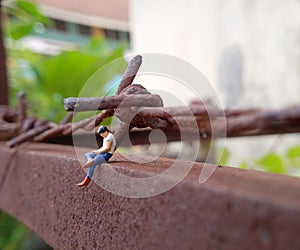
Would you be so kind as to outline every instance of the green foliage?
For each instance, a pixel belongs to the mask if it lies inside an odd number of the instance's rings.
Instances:
[[[63,99],[72,96],[78,96],[87,81],[92,81],[94,73],[112,61],[118,58],[122,58],[125,45],[119,45],[116,49],[112,49],[106,40],[102,38],[93,38],[91,42],[78,51],[66,51],[56,56],[47,56],[37,55],[27,50],[14,50],[10,51],[10,63],[9,72],[11,89],[11,104],[15,105],[16,101],[15,94],[21,90],[25,90],[30,108],[34,114],[42,118],[57,122],[63,118],[65,114],[63,107]],[[102,70],[102,75],[96,77],[93,84],[89,84],[90,87],[84,88],[83,96],[100,96],[105,94],[103,89],[106,83],[113,78],[116,74],[120,74],[124,71],[126,64],[124,60],[120,60],[112,66]]]
[[[20,0],[16,0],[10,2],[8,6],[5,8],[5,12],[9,14],[12,18],[6,24],[6,30],[8,35],[14,40],[18,40],[31,33],[34,28],[36,24],[48,25],[51,23],[49,19],[44,16],[36,5],[30,1]]]
[[[228,149],[226,148],[224,148],[224,149],[221,156],[220,160],[218,164],[222,166],[227,165],[230,155],[230,153]]]
[[[292,147],[286,152],[286,155],[289,160],[289,164],[293,166],[300,166],[300,145]],[[298,172],[299,174],[300,176],[300,172]]]
[[[27,19],[32,20],[36,22],[39,22],[44,24],[48,24],[49,22],[48,18],[45,17],[41,12],[37,5],[29,1],[19,0],[17,0],[13,3],[17,6],[14,9],[18,11],[17,15],[14,16],[18,16],[21,20]]]
[[[270,172],[282,174],[286,173],[286,168],[284,164],[283,160],[280,156],[273,153],[271,153],[269,154],[256,160],[255,163],[259,165],[265,170],[268,172]]]
[[[290,159],[299,159],[300,157],[300,144],[299,146],[291,147],[289,150],[288,148],[287,155]]]
[[[46,250],[47,249],[51,249],[51,247],[47,246],[40,238],[35,235],[28,229],[22,224],[7,214],[0,212],[0,249],[7,250],[14,250],[18,249],[27,250],[42,249]]]
[[[247,163],[248,162],[242,161],[244,162],[240,163],[239,168],[244,169],[250,168],[249,167]]]
[[[0,226],[1,224],[0,231],[0,248],[8,250],[21,249],[21,242],[25,240],[27,237],[29,233],[27,229],[21,224],[6,214],[2,213],[0,213]]]
[[[284,153],[280,153],[273,151],[249,162],[250,161],[242,161],[238,167],[244,169],[250,169],[248,168],[259,170],[280,174],[287,174],[296,176],[300,176],[300,145],[296,145],[287,149]],[[226,165],[230,157],[230,152],[226,149],[225,149],[221,158],[220,162],[222,162],[221,166],[222,165]]]
[[[34,24],[32,23],[23,23],[20,21],[14,21],[10,30],[10,34],[13,39],[16,40],[20,39],[29,34],[33,28]]]
[[[115,75],[123,72],[126,66],[125,60],[120,60],[112,67],[103,71],[102,75],[96,78],[97,82],[88,85],[91,87],[85,89],[84,93],[81,91],[84,85],[93,75],[97,71],[114,60],[122,57],[127,44],[112,45],[103,38],[92,38],[89,43],[73,51],[65,51],[55,56],[49,56],[37,54],[27,49],[22,48],[21,44],[17,40],[31,33],[33,28],[37,24],[48,25],[50,22],[40,11],[36,5],[29,1],[19,0],[14,0],[4,10],[11,16],[6,24],[6,36],[13,39],[9,41],[8,60],[8,69],[10,89],[10,105],[16,106],[16,95],[20,90],[25,91],[29,105],[29,114],[37,116],[51,121],[58,122],[64,117],[65,113],[63,106],[63,99],[67,97],[76,96],[80,93],[86,96],[98,96],[103,95],[103,88],[107,82],[111,80]]]
[[[265,170],[269,172],[279,173],[284,174],[288,174],[298,176],[300,175],[300,145],[299,145],[288,148],[284,153],[279,153],[273,152],[255,161],[257,163]]]

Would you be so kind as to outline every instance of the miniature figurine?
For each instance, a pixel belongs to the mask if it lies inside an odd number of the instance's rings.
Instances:
[[[94,150],[85,154],[87,161],[82,167],[85,168],[89,168],[88,174],[87,175],[82,182],[78,183],[77,186],[87,186],[90,182],[95,170],[96,166],[102,164],[100,163],[106,162],[111,158],[115,150],[116,146],[116,141],[114,136],[109,130],[106,126],[100,126],[97,131],[97,132],[103,139],[103,144],[101,148],[97,150]]]

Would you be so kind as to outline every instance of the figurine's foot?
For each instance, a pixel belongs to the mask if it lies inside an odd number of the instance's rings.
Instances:
[[[90,159],[81,167],[86,168],[88,168],[92,166],[94,163],[94,159]]]
[[[91,178],[87,176],[88,177],[85,177],[83,181],[77,184],[77,186],[82,187],[82,186],[86,186],[90,183],[91,179]]]

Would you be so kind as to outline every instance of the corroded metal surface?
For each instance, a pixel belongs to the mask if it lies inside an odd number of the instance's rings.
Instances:
[[[85,175],[75,154],[72,147],[39,143],[24,145],[12,156],[15,151],[0,143],[0,208],[14,216],[35,231],[47,242],[56,249],[300,249],[298,238],[300,231],[300,180],[292,177],[224,167],[218,168],[206,184],[198,184],[198,178],[203,165],[197,163],[187,177],[178,185],[167,193],[150,198],[134,199],[117,196],[102,189],[93,182],[87,188],[79,188],[74,185]],[[116,154],[110,163],[115,169],[138,176],[149,176],[162,171],[171,165],[173,160],[161,159],[145,164],[133,163]]]

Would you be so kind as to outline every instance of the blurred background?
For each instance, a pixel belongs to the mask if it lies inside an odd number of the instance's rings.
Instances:
[[[282,108],[300,102],[300,0],[294,0],[226,0],[172,0],[112,0],[108,1],[98,0],[75,1],[71,0],[49,0],[25,1],[1,0],[2,24],[6,51],[9,83],[9,101],[11,106],[16,106],[16,95],[21,89],[26,91],[30,113],[58,123],[65,115],[62,105],[64,98],[78,95],[84,83],[99,69],[116,59],[123,58],[112,71],[106,72],[100,82],[98,90],[90,90],[89,96],[100,96],[106,94],[110,86],[117,84],[126,66],[125,56],[144,53],[160,53],[172,55],[184,60],[193,65],[206,76],[216,92],[224,108]],[[297,176],[300,176],[300,134],[291,134],[227,139],[225,150],[222,155],[220,164],[234,167],[247,168]],[[2,212],[0,218],[0,249],[45,249],[49,248],[23,226]],[[218,154],[218,142],[216,142],[216,154]]]

